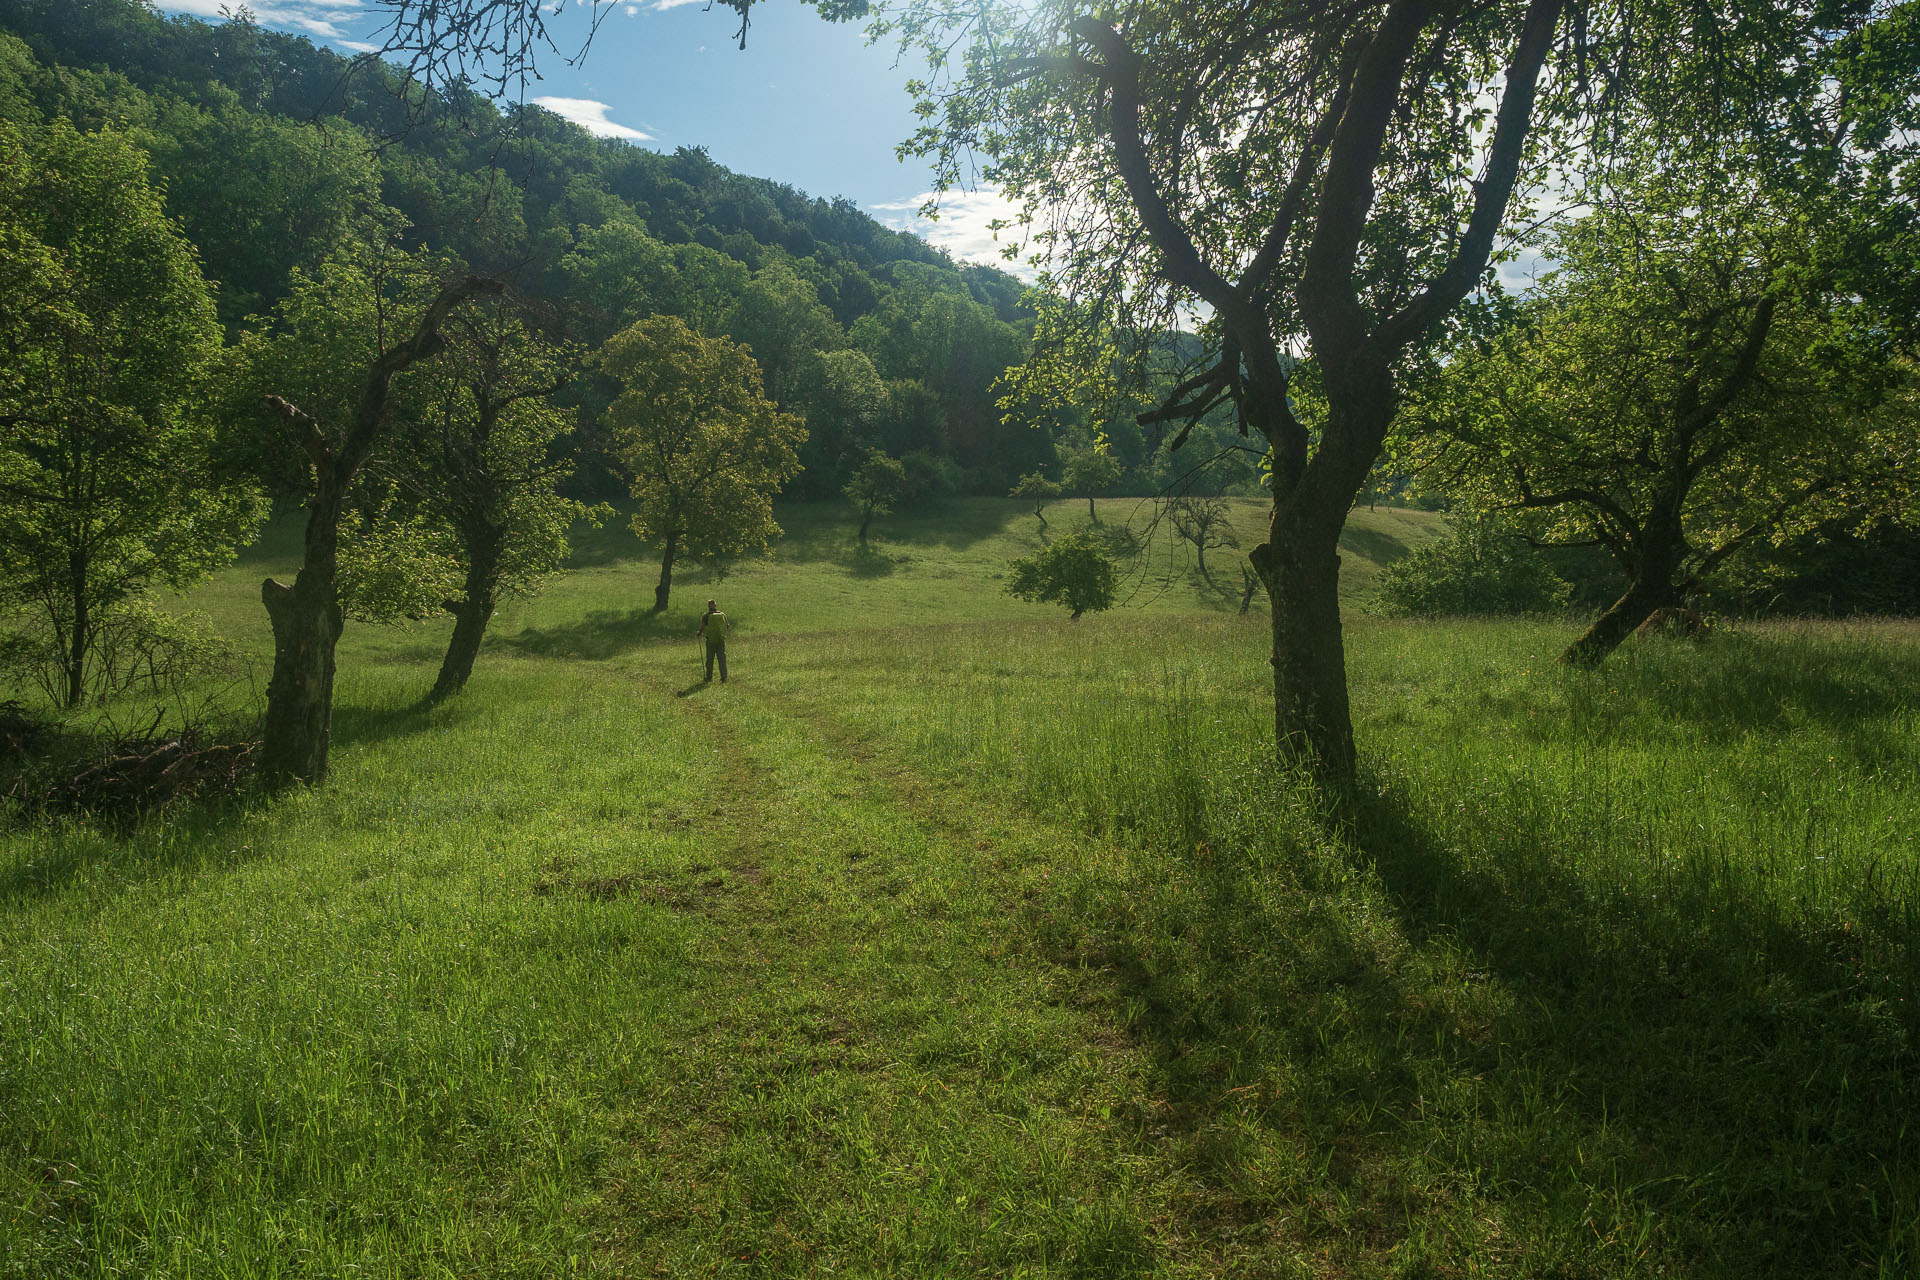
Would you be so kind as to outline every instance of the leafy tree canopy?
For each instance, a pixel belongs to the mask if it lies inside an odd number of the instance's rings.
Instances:
[[[957,460],[964,489],[999,493],[1013,471],[1051,460],[1050,438],[1001,423],[990,390],[997,375],[1024,355],[1029,318],[1020,281],[991,269],[957,265],[919,239],[884,227],[848,200],[829,200],[728,171],[696,147],[665,154],[592,137],[536,106],[496,105],[463,85],[440,83],[430,92],[384,60],[353,61],[244,19],[213,24],[162,18],[134,0],[96,0],[83,6],[26,0],[0,8],[0,114],[30,136],[64,113],[85,127],[120,121],[150,153],[169,200],[220,288],[217,305],[230,333],[289,293],[296,269],[309,274],[344,245],[398,233],[403,247],[448,255],[533,295],[566,301],[572,331],[596,342],[651,314],[676,314],[704,336],[727,334],[752,345],[770,395],[785,411],[808,416],[836,405],[847,368],[822,369],[822,356],[857,346],[898,394],[857,397],[858,427],[823,433],[806,458],[808,495],[835,495],[866,444]],[[589,446],[602,389],[583,388],[582,444]]]
[[[82,133],[60,119],[30,148],[17,131],[0,121],[0,336],[0,604],[22,609],[34,620],[59,678],[56,692],[67,706],[79,702],[89,689],[92,656],[116,615],[152,586],[184,587],[227,559],[265,513],[254,488],[221,475],[204,402],[207,380],[219,360],[221,335],[211,294],[191,247],[148,180],[146,157],[124,133]]]
[[[1809,164],[1845,165],[1885,119],[1881,136],[1906,147],[1913,101],[1906,5],[1742,2],[1726,12],[1645,0],[1605,6],[1570,0],[1453,4],[1384,0],[1330,7],[1315,0],[1258,0],[1253,4],[1063,0],[959,6],[903,0],[885,22],[928,52],[940,72],[919,86],[926,123],[914,145],[936,159],[943,185],[960,181],[983,151],[992,177],[1024,210],[1069,317],[1086,317],[1089,341],[1062,340],[1063,358],[1108,360],[1116,342],[1143,383],[1154,358],[1178,355],[1174,336],[1201,313],[1207,344],[1143,421],[1183,425],[1230,403],[1243,430],[1270,453],[1271,537],[1249,556],[1270,591],[1278,748],[1344,787],[1356,770],[1337,594],[1339,533],[1393,423],[1408,366],[1442,334],[1494,263],[1503,230],[1531,223],[1539,195],[1602,170],[1623,144],[1641,138],[1731,138],[1802,182]],[[1849,77],[1877,34],[1901,51],[1891,56],[1873,106],[1859,106]],[[1326,410],[1316,423],[1295,413],[1295,372],[1312,366]]]
[[[879,451],[872,451],[855,469],[843,493],[862,512],[858,535],[864,545],[871,520],[875,517],[890,514],[907,489],[908,481],[906,469],[901,461]]]
[[[1603,546],[1632,581],[1627,593],[1569,653],[1597,660],[1655,609],[1676,605],[1730,557],[1764,540],[1779,541],[1836,516],[1881,514],[1916,482],[1910,459],[1889,446],[1877,407],[1904,370],[1882,309],[1850,281],[1846,210],[1770,185],[1746,163],[1694,161],[1684,168],[1666,162],[1613,184],[1597,208],[1558,231],[1547,247],[1558,265],[1491,335],[1463,346],[1402,417],[1409,458],[1479,508],[1511,510],[1521,529],[1541,542]]]
[[[1071,619],[1078,619],[1086,610],[1103,611],[1113,606],[1116,581],[1115,569],[1104,540],[1090,533],[1075,533],[1056,540],[1033,556],[1012,560],[1006,587],[1007,593],[1030,601],[1059,604],[1069,609]]]
[[[662,544],[664,561],[654,607],[667,608],[674,560],[682,551],[722,561],[765,547],[780,531],[772,516],[771,497],[795,472],[807,429],[799,418],[782,412],[764,395],[759,369],[746,349],[729,339],[702,337],[676,317],[656,316],[639,321],[609,340],[598,355],[599,368],[623,388],[604,414],[617,451],[631,477],[631,493],[640,501],[631,523],[636,535]]]

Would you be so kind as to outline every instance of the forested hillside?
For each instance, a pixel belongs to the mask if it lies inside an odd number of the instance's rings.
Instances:
[[[575,337],[594,344],[648,313],[676,314],[701,334],[730,336],[752,348],[773,399],[812,424],[793,495],[834,496],[853,460],[871,446],[908,458],[918,484],[929,491],[1000,493],[1022,472],[1054,464],[1054,432],[1027,420],[1004,425],[992,387],[1001,370],[1023,358],[1032,324],[1020,281],[996,269],[958,264],[916,237],[886,228],[845,199],[826,199],[726,170],[697,147],[664,154],[593,136],[537,106],[498,108],[482,97],[421,96],[379,60],[353,60],[244,20],[213,24],[161,17],[130,0],[77,4],[7,0],[0,12],[0,116],[30,138],[63,115],[80,130],[123,130],[150,156],[151,174],[217,285],[218,314],[231,335],[288,294],[291,279],[355,240],[394,235],[404,246],[433,248],[561,308]]]

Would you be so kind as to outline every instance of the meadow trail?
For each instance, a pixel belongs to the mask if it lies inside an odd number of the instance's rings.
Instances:
[[[944,793],[781,694],[747,680],[677,688],[664,652],[635,654],[634,684],[696,724],[718,753],[704,779],[692,836],[700,851],[677,904],[704,917],[681,1024],[664,1030],[672,1063],[649,1097],[617,1101],[625,1151],[609,1158],[594,1230],[600,1263],[615,1273],[667,1264],[792,1274],[822,1263],[887,1271],[953,1267],[1012,1274],[1037,1260],[1122,1274],[1147,1263],[1153,1249],[1137,1232],[1144,1215],[1132,1174],[1144,1167],[1142,1081],[1148,1073],[1132,1043],[1113,1029],[1081,976],[1022,948],[1017,918],[1025,896],[1047,892],[1056,842],[1076,838],[1031,818]]]

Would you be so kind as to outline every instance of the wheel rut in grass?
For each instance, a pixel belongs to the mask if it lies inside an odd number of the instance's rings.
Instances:
[[[676,699],[720,747],[704,816],[729,887],[704,908],[697,978],[668,1087],[618,1101],[624,1150],[607,1168],[597,1234],[610,1264],[721,1271],[1003,1274],[1032,1269],[1037,1257],[1120,1276],[1144,1267],[1155,1249],[1145,1234],[1153,1196],[1125,1108],[1140,1094],[1133,1054],[1060,988],[1061,972],[1009,944],[1008,881],[985,851],[930,805],[902,799],[911,782],[850,751],[777,701],[733,685]]]

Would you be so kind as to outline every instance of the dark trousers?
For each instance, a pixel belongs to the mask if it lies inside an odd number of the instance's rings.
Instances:
[[[725,645],[708,644],[706,648],[705,679],[710,682],[713,677],[715,663],[717,658],[721,682],[727,682],[727,663]]]

